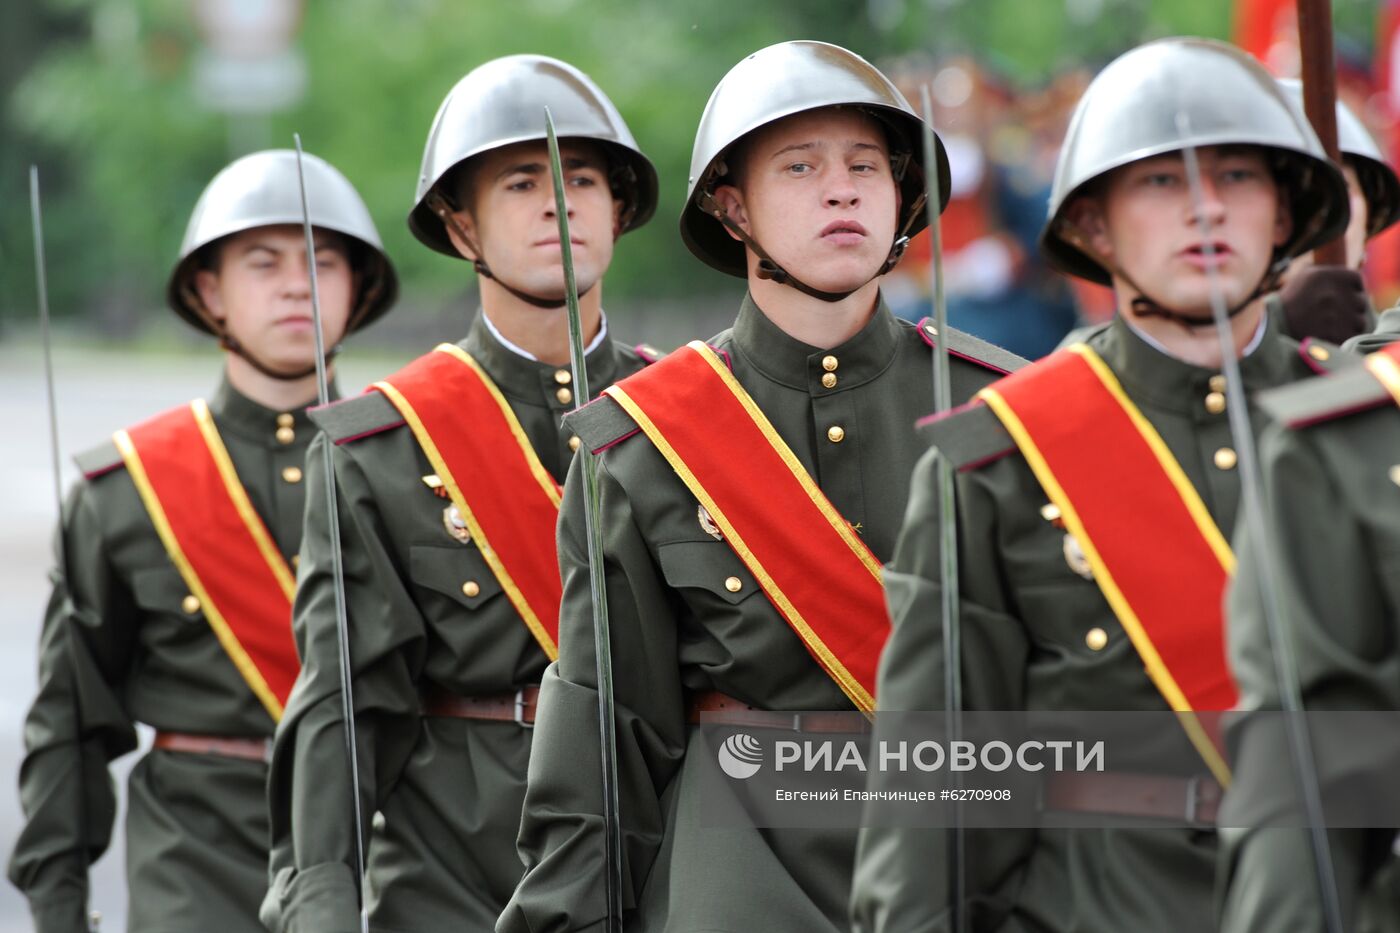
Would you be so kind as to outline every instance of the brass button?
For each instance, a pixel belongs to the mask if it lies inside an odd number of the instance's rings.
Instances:
[[[1210,377],[1208,384],[1211,391],[1215,392],[1224,393],[1227,387],[1226,377],[1222,374],[1217,374]]]
[[[1400,464],[1391,467],[1388,473],[1390,480],[1397,485],[1400,485]]]
[[[572,376],[569,370],[561,369],[555,371],[554,376],[554,380],[561,385],[566,385],[571,383]]]
[[[834,425],[828,429],[827,434],[828,440],[833,443],[839,443],[845,438],[845,431],[840,425]]]
[[[834,373],[825,373],[821,378],[821,382],[824,387],[829,389],[833,388],[837,385],[838,379]]]
[[[736,593],[740,591],[742,587],[742,582],[737,576],[729,576],[725,581],[725,586],[728,591],[732,593]]]
[[[476,597],[480,592],[480,587],[477,582],[468,580],[462,586],[462,592],[469,598]]]
[[[1219,414],[1225,411],[1226,407],[1226,398],[1224,394],[1219,392],[1210,392],[1205,398],[1204,402],[1206,410],[1212,414]]]
[[[294,484],[300,482],[303,476],[302,470],[298,467],[294,466],[290,466],[282,469],[281,476],[284,481],[290,484]]]
[[[284,426],[278,428],[275,433],[276,440],[280,443],[285,445],[290,444],[294,441],[295,437],[294,429],[290,427]]]
[[[561,404],[569,404],[573,399],[573,392],[567,387],[560,387],[556,393],[556,397]]]
[[[1215,466],[1222,470],[1229,470],[1234,468],[1237,463],[1237,455],[1235,451],[1228,447],[1222,447],[1215,452],[1213,459]]]
[[[1061,511],[1058,506],[1052,503],[1047,503],[1041,507],[1040,512],[1041,517],[1048,522],[1053,522],[1058,521],[1061,517]]]
[[[567,444],[570,450],[576,452],[581,445],[581,439],[576,435],[569,437]]]
[[[1085,638],[1086,645],[1093,651],[1100,651],[1107,645],[1108,639],[1108,635],[1104,629],[1100,627],[1094,627],[1087,632]]]
[[[182,611],[188,615],[193,615],[199,612],[201,608],[201,602],[195,595],[189,594],[184,597],[181,604]]]
[[[931,337],[937,337],[938,333],[937,328],[931,322],[924,325],[924,332]]]
[[[292,556],[291,560],[291,564],[293,568],[299,568],[299,564],[300,558],[299,554],[297,554]]]
[[[823,369],[828,372],[833,372],[839,367],[839,361],[834,355],[826,355],[821,362]]]
[[[277,426],[287,428],[294,426],[294,416],[289,413],[282,413],[277,416],[276,420]]]
[[[1308,354],[1318,361],[1327,361],[1330,357],[1330,352],[1326,347],[1316,344],[1309,345]]]

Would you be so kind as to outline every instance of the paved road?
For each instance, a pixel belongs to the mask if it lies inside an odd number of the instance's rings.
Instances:
[[[0,856],[7,860],[22,821],[15,782],[22,750],[22,719],[35,689],[37,638],[45,599],[50,539],[55,515],[41,359],[36,345],[0,343],[0,425],[5,433],[0,460],[0,640],[0,816]],[[194,397],[211,395],[217,379],[218,357],[206,352],[138,358],[94,351],[59,351],[55,362],[60,413],[60,440],[64,459],[102,440],[113,430]],[[127,927],[120,830],[111,849],[93,868],[93,905],[103,913],[102,933],[119,933]],[[348,393],[395,368],[401,359],[343,360],[341,384]],[[0,881],[0,933],[19,933],[30,929],[26,906],[16,890]],[[136,755],[120,760],[115,771],[121,785]],[[70,463],[64,463],[65,488],[77,474]]]

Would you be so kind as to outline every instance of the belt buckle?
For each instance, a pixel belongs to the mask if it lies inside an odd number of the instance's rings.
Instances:
[[[516,724],[525,729],[534,729],[534,723],[526,721],[524,717],[526,703],[525,698],[525,688],[522,687],[516,691],[513,707],[514,711],[514,720]]]
[[[1192,775],[1187,781],[1186,785],[1185,816],[1186,823],[1193,828],[1204,828],[1198,820],[1198,794],[1200,786],[1200,775]]]
[[[790,728],[792,732],[799,733],[803,732],[802,724],[803,720],[803,712],[793,712]]]

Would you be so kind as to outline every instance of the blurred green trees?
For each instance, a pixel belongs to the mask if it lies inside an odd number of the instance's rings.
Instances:
[[[661,174],[662,203],[653,224],[628,238],[609,277],[609,296],[633,304],[733,289],[690,258],[675,232],[695,125],[714,84],[740,56],[773,42],[800,37],[838,42],[874,59],[923,51],[938,56],[971,51],[1014,80],[1033,85],[1067,63],[1103,61],[1141,39],[1175,32],[1228,36],[1232,5],[1226,0],[721,0],[684,3],[661,0],[309,0],[299,42],[309,69],[308,91],[300,104],[261,123],[233,122],[202,107],[191,86],[191,64],[200,42],[191,11],[193,0],[39,0],[8,5],[0,153],[0,316],[15,319],[33,313],[24,165],[38,160],[44,173],[51,274],[56,313],[83,312],[117,330],[159,304],[163,282],[198,190],[225,162],[249,148],[290,145],[293,130],[301,133],[307,149],[331,160],[361,189],[403,276],[408,304],[433,304],[461,291],[471,282],[468,268],[422,249],[404,227],[424,139],[439,100],[463,73],[490,57],[529,50],[565,58],[585,70],[612,96]],[[1374,8],[1375,0],[1335,0],[1339,9]]]

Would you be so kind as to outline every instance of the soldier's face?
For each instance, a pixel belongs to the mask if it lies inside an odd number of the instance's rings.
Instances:
[[[465,206],[453,215],[484,255],[484,259],[494,274],[504,277],[513,287],[542,296],[563,295],[564,283],[556,208],[547,147],[543,141],[517,144],[488,152],[473,161],[458,201]],[[560,146],[575,276],[581,292],[601,279],[611,263],[623,203],[614,198],[608,184],[606,156],[600,146],[583,141],[562,140]],[[460,253],[470,259],[479,258],[449,223],[448,232]]]
[[[715,195],[734,221],[764,248],[778,264],[807,284],[826,291],[845,291],[865,285],[878,271],[891,249],[898,219],[899,190],[891,170],[888,142],[877,120],[857,110],[835,107],[793,115],[754,132],[733,156],[735,184],[718,186]],[[748,252],[750,279],[754,276],[759,258]]]
[[[231,235],[219,244],[219,254],[213,268],[198,272],[195,285],[206,308],[256,358],[274,367],[290,371],[304,368],[315,363],[315,339],[305,242],[303,228],[289,224],[256,228]],[[356,282],[345,242],[338,234],[315,231],[318,294],[327,349],[343,338],[354,296]]]
[[[1232,306],[1245,299],[1265,275],[1275,249],[1286,241],[1292,228],[1287,206],[1261,151],[1253,147],[1215,146],[1198,150],[1203,190],[1201,209],[1209,222],[1210,238],[1203,238],[1183,159],[1179,153],[1142,160],[1120,168],[1109,176],[1099,194],[1082,197],[1070,214],[1098,252],[1121,271],[1114,283],[1121,300],[1137,296],[1133,282],[1155,301],[1182,313],[1208,316],[1210,307],[1210,272],[1213,266],[1227,303]],[[1213,258],[1205,253],[1207,241],[1215,248]]]

